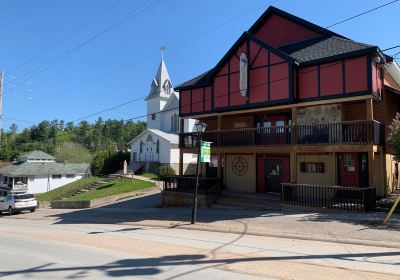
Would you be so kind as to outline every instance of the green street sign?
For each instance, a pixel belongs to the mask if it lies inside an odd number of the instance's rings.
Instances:
[[[213,142],[211,142],[201,141],[200,148],[200,162],[203,163],[210,162],[211,154],[210,144]]]

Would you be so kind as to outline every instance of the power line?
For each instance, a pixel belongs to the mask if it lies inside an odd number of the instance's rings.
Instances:
[[[7,91],[7,93],[14,90],[21,85],[40,74],[77,51],[89,43],[106,34],[138,15],[148,9],[158,4],[164,0],[158,0],[145,7],[142,9],[140,9],[148,3],[146,1],[142,2],[139,6],[129,12],[124,16],[116,21],[112,24],[75,47],[67,51],[63,54],[37,67],[32,70],[25,73],[21,76],[26,76],[36,71],[37,72],[30,76],[25,80],[19,83],[13,88]]]
[[[119,108],[137,101],[144,99],[146,97],[142,97],[132,100],[126,102],[103,110],[90,114],[80,118],[76,119],[70,122],[75,122],[86,119],[87,118],[106,112]]]
[[[395,46],[381,50],[384,51],[391,50],[397,48],[399,48],[400,46],[400,45],[396,45],[398,46]]]
[[[99,80],[129,67],[135,65],[141,61],[148,59],[160,53],[155,51],[150,54],[144,57],[140,58],[109,71],[103,73],[93,78],[89,79],[69,88],[60,91],[52,95],[51,97],[57,96],[90,83],[94,81]],[[205,30],[198,33],[188,38],[178,42],[174,43],[166,48],[171,49],[192,40],[205,34],[215,30],[225,25],[241,18],[255,11],[265,8],[265,6],[261,6],[257,8],[246,12],[234,18],[229,19],[229,20]],[[49,97],[41,99],[36,102],[25,105],[17,108],[20,109],[28,107],[49,99]],[[280,0],[276,0],[270,3],[272,4]]]
[[[45,48],[40,51],[19,65],[11,69],[11,70],[7,73],[12,74],[19,69],[37,58],[41,56],[45,53],[57,46],[64,41],[84,28],[91,23],[105,14],[124,1],[125,0],[119,0],[106,8],[103,10],[98,14],[82,24],[75,29],[52,44]]]
[[[351,20],[353,19],[369,13],[373,11],[377,10],[384,7],[395,3],[399,1],[400,1],[400,0],[393,0],[395,1],[388,2],[386,3],[371,9],[358,14],[348,18],[340,21],[336,23],[330,25],[325,28],[328,29],[332,27],[340,24]]]
[[[380,6],[374,8],[346,19],[331,25],[325,28],[326,29],[337,25],[366,14],[386,6],[394,3],[400,1],[400,0],[395,0],[397,1],[392,1]],[[124,102],[123,104],[108,108],[96,113],[88,115],[88,116],[80,118],[76,120],[75,121],[84,119],[94,115],[98,115],[104,111],[105,112],[113,110],[114,107],[118,108],[124,106]],[[173,45],[171,45],[171,47],[175,47],[179,44],[187,42],[187,41],[195,38],[195,36],[191,36],[188,40],[184,40]],[[215,29],[217,28],[215,27],[209,29],[209,31],[199,33],[198,36],[200,36],[206,33]],[[123,66],[112,71],[112,72],[116,72],[120,70],[121,68],[125,68],[129,65],[125,65]],[[236,18],[239,18],[249,13],[252,11],[250,11],[243,14]],[[105,75],[111,72],[107,72],[99,76],[107,76]],[[141,116],[136,118],[140,118],[148,116],[149,114]],[[226,22],[220,25],[221,26],[227,24],[227,22]],[[146,97],[142,97],[137,100],[139,100]],[[228,22],[234,20],[232,19],[228,21]],[[394,48],[393,46],[392,48],[388,48],[390,49]],[[98,77],[95,79],[98,79],[99,75]],[[132,101],[133,102],[128,102],[130,103],[134,102]],[[173,108],[175,109],[179,108],[177,107],[178,108]]]

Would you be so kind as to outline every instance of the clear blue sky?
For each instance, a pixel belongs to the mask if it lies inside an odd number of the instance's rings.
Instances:
[[[7,130],[12,122],[17,123],[20,129],[33,124],[9,119],[13,118],[37,123],[43,120],[62,119],[66,122],[139,97],[147,95],[151,81],[155,74],[160,60],[159,46],[166,45],[165,58],[173,84],[177,85],[214,66],[241,34],[248,29],[270,4],[321,26],[326,26],[389,1],[385,0],[357,0],[335,1],[307,0],[298,1],[290,0],[265,1],[259,0],[203,0],[199,1],[177,0],[149,0],[147,5],[155,4],[116,28],[81,47],[53,66],[33,77],[24,74],[66,53],[108,27],[131,11],[145,2],[144,0],[124,0],[54,48],[16,70],[11,71],[31,57],[59,40],[118,1],[114,0],[2,0],[0,4],[0,27],[1,33],[0,56],[0,69],[4,69],[6,77],[4,91],[3,109],[5,117],[3,127]],[[381,49],[400,44],[400,32],[398,20],[400,13],[400,1],[392,5],[331,28],[336,32],[357,41],[378,45]],[[125,119],[145,114],[146,108],[143,100],[103,114],[103,118]],[[66,90],[108,72],[135,61],[128,67],[81,86]],[[394,55],[400,49],[387,52]],[[99,116],[86,119],[91,122]]]

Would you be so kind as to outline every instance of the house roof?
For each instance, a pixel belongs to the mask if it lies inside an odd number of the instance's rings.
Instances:
[[[44,160],[55,160],[55,157],[52,156],[42,151],[38,150],[35,150],[21,155],[19,158],[26,158],[29,160],[39,160],[37,159]]]
[[[346,38],[334,36],[328,35],[330,36],[325,36],[294,43],[279,47],[278,49],[297,60],[302,64],[310,63],[318,61],[318,60],[332,58],[346,54],[351,54],[352,56],[355,52],[366,51],[376,51],[378,47],[371,45],[357,42]]]
[[[128,144],[131,144],[136,141],[140,138],[145,134],[147,133],[151,133],[156,135],[164,139],[172,144],[179,144],[179,138],[178,134],[174,133],[170,132],[172,133],[165,132],[157,129],[147,129],[140,134],[130,141],[129,140]]]
[[[231,48],[220,62],[216,66],[194,78],[183,83],[176,87],[177,91],[190,88],[203,87],[209,85],[209,81],[213,74],[217,69],[222,60],[230,53],[233,48],[247,38],[254,40],[259,40],[254,35],[258,29],[272,14],[276,14],[306,27],[321,35],[318,37],[280,46],[275,49],[264,43],[265,47],[270,48],[274,51],[280,51],[286,56],[298,62],[300,66],[304,66],[331,61],[348,57],[379,51],[379,47],[354,41],[334,32],[283,11],[271,6],[264,13],[253,25],[250,29],[241,36]]]
[[[90,166],[89,164],[78,164],[50,162],[20,162],[5,167],[0,169],[0,174],[7,176],[44,176],[60,174],[62,175],[69,174],[83,174],[87,173]]]

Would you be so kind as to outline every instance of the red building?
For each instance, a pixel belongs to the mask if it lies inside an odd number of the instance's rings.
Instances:
[[[397,185],[397,165],[393,159],[393,153],[385,142],[385,126],[391,122],[400,104],[399,70],[392,58],[384,54],[377,46],[359,43],[271,6],[236,42],[212,69],[179,86],[181,119],[194,118],[203,121],[208,125],[203,137],[205,141],[212,141],[212,163],[202,166],[203,177],[221,177],[227,190],[253,192],[281,192],[281,182],[326,186],[365,187],[375,187],[378,195],[390,193]],[[182,153],[195,153],[196,133],[181,133],[180,144]]]

